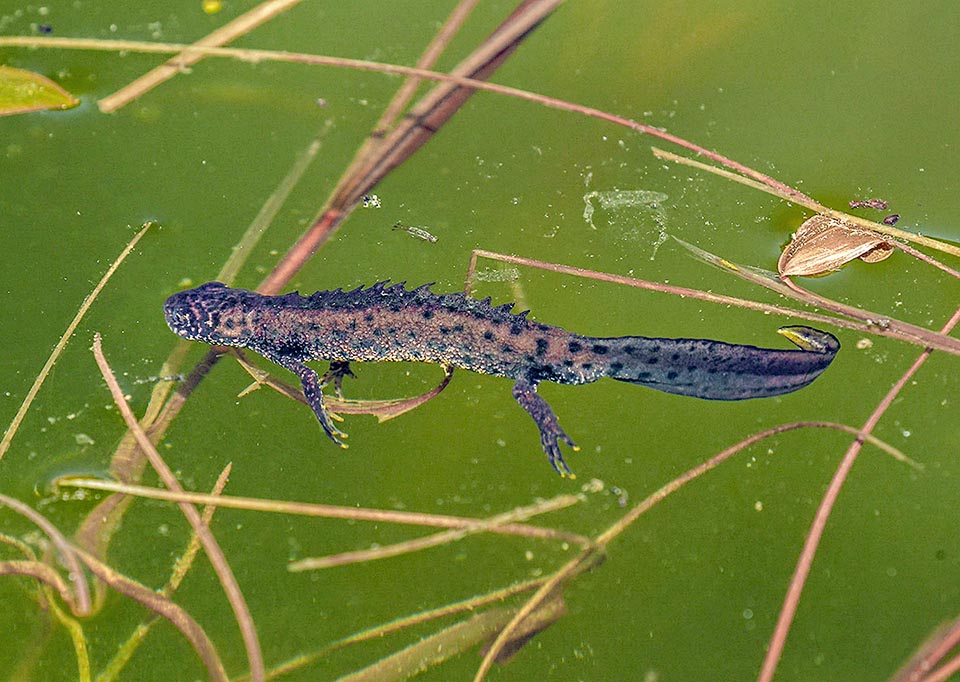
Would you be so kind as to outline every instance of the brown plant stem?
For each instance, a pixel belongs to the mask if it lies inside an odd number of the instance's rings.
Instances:
[[[125,105],[178,74],[183,72],[206,56],[192,49],[198,47],[213,47],[222,45],[253,30],[258,26],[299,3],[302,0],[267,0],[249,11],[239,16],[190,46],[186,46],[182,53],[173,58],[110,95],[98,101],[98,107],[102,113],[112,113]]]
[[[188,503],[180,503],[181,510],[199,539],[223,587],[234,614],[244,642],[253,682],[263,682],[265,678],[263,659],[258,637],[245,599],[227,560],[211,531],[204,523],[196,507]],[[100,333],[94,336],[93,348],[94,356],[116,404],[128,427],[152,466],[168,489],[183,493],[182,487],[136,419],[102,351]]]
[[[758,677],[758,682],[771,682],[782,654],[791,625],[796,614],[802,592],[807,580],[829,517],[863,445],[863,437],[858,437],[848,448],[829,485],[816,512],[792,577]],[[862,434],[871,434],[876,425],[897,396],[933,352],[926,348],[888,392],[869,416],[860,430]],[[941,329],[941,333],[948,334],[960,321],[960,309],[958,309]]]

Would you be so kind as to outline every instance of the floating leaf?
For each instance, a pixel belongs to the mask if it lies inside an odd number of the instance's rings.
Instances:
[[[888,237],[840,219],[823,214],[818,214],[805,221],[797,230],[792,241],[784,250],[778,262],[778,270],[781,276],[810,276],[823,274],[838,269],[857,257],[866,262],[876,262],[887,258],[894,248]]]
[[[53,81],[37,73],[0,65],[0,115],[11,115],[43,110],[65,110],[79,105],[80,101]]]

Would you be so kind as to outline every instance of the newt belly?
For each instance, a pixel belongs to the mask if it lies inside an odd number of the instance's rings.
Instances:
[[[783,327],[779,331],[800,348],[785,351],[704,339],[584,336],[527,319],[527,312],[512,313],[513,304],[492,306],[489,298],[480,300],[458,294],[434,294],[427,285],[408,291],[402,283],[388,286],[386,282],[345,292],[339,289],[302,296],[298,292],[272,297],[212,282],[169,296],[164,307],[167,324],[181,337],[217,345],[247,348],[295,373],[301,381],[306,399],[327,435],[338,445],[343,434],[334,425],[324,404],[322,388],[332,380],[338,393],[343,376],[350,374],[349,362],[411,361],[434,363],[512,379],[514,399],[532,416],[539,429],[542,447],[554,469],[563,474],[570,473],[558,446],[560,440],[578,449],[559,425],[553,410],[536,391],[538,383],[583,384],[607,377],[671,393],[713,400],[737,400],[786,394],[808,385],[825,370],[841,347],[832,334],[805,327]],[[331,368],[322,378],[305,361],[328,360]]]

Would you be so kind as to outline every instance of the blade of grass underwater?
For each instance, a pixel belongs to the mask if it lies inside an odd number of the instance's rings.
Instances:
[[[339,678],[339,682],[387,682],[405,680],[440,664],[471,649],[483,641],[495,635],[517,613],[515,608],[498,608],[479,613],[466,620],[459,622],[421,640],[359,671]],[[565,615],[566,609],[562,600],[558,597],[547,602],[529,617],[516,632],[516,637],[511,643],[517,648],[510,651],[508,655],[513,653],[531,637]]]
[[[0,444],[0,460],[5,455],[22,421],[47,377],[59,358],[79,324],[87,312],[115,272],[153,224],[147,221],[135,236],[131,239],[108,269],[92,291],[85,297],[72,321],[70,322],[45,363],[10,424],[7,428]]]
[[[263,682],[265,676],[263,659],[257,632],[244,596],[240,589],[229,563],[211,531],[203,522],[197,509],[189,503],[180,503],[180,508],[193,530],[199,537],[207,556],[217,575],[232,609],[245,646],[252,679],[256,682]],[[136,419],[103,353],[100,333],[96,333],[93,342],[94,357],[121,415],[154,469],[168,489],[182,493],[183,489],[175,475],[163,459]]]
[[[124,643],[120,645],[114,655],[97,677],[97,682],[112,682],[118,678],[129,661],[146,638],[152,628],[160,619],[160,615],[155,613],[152,617],[139,624]],[[162,596],[169,598],[177,590],[189,571],[202,546],[198,535],[193,531],[186,549],[177,559],[172,573],[167,583],[158,593]],[[232,467],[229,463],[221,473],[213,487],[212,495],[219,497],[225,488]],[[217,507],[213,505],[206,505],[202,513],[202,521],[208,528],[211,524]]]
[[[815,514],[802,549],[799,555],[758,676],[758,682],[772,682],[786,643],[787,637],[798,609],[800,599],[811,570],[813,562],[833,509],[858,457],[864,442],[863,436],[859,435],[849,446],[828,485]],[[893,402],[934,351],[927,347],[917,357],[913,363],[880,401],[859,430],[860,434],[870,435]],[[942,334],[949,334],[960,321],[960,308],[958,308],[940,330]]]
[[[530,506],[515,509],[478,522],[469,526],[442,532],[408,541],[382,546],[375,549],[354,551],[333,555],[299,560],[288,565],[288,571],[295,572],[322,569],[354,563],[383,559],[421,550],[460,540],[470,535],[491,530],[502,525],[523,521],[533,516],[563,509],[576,504],[582,500],[578,496],[570,495],[560,495],[549,500],[542,501]]]
[[[437,619],[453,615],[478,612],[481,607],[503,602],[510,598],[533,590],[543,583],[543,579],[535,579],[514,584],[482,595],[407,616],[358,632],[336,641],[320,649],[299,655],[271,667],[268,672],[269,678],[274,679],[288,673],[303,669],[335,651],[356,643],[382,639],[390,634]],[[242,676],[234,682],[248,682],[248,677]]]
[[[214,496],[207,494],[184,491],[180,492],[99,479],[70,477],[57,480],[57,486],[71,487],[122,493],[127,495],[180,503],[184,502],[251,511],[329,518],[443,528],[471,528],[484,523],[483,519],[429,513],[376,509],[302,502],[221,495]],[[580,535],[521,523],[503,523],[485,529],[491,533],[563,541],[578,545],[589,544],[589,540]]]

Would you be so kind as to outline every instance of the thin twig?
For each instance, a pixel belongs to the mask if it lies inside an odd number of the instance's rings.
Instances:
[[[180,503],[181,510],[200,540],[208,557],[216,572],[233,611],[245,645],[252,678],[256,682],[263,682],[265,678],[263,659],[258,637],[246,601],[226,558],[209,528],[204,524],[196,507],[188,503]],[[182,487],[136,419],[102,351],[100,333],[94,335],[93,350],[96,361],[124,420],[156,472],[169,490],[183,493]]]
[[[32,508],[19,500],[0,493],[0,504],[4,505],[28,519],[43,531],[50,539],[58,551],[69,572],[68,576],[74,587],[75,599],[75,615],[84,616],[91,614],[92,604],[85,576],[72,544],[67,539],[48,519]]]
[[[771,682],[782,654],[791,625],[796,614],[802,592],[810,573],[811,567],[832,510],[862,447],[863,439],[858,437],[849,447],[829,484],[815,515],[793,574],[758,677],[758,682]],[[887,393],[870,415],[860,430],[861,434],[870,434],[883,415],[901,391],[932,353],[931,349],[925,349],[917,358],[911,366]],[[943,327],[940,333],[947,334],[960,322],[960,309],[958,309]]]
[[[183,53],[171,59],[98,102],[99,110],[104,113],[112,113],[174,76],[185,71],[207,55],[191,49],[195,47],[215,47],[231,41],[249,32],[279,14],[298,4],[302,0],[268,0],[217,29],[191,46],[185,46]]]
[[[152,617],[139,624],[124,643],[118,647],[116,653],[98,676],[97,682],[111,682],[119,677],[124,668],[161,615],[155,612]],[[202,546],[198,534],[192,532],[187,548],[177,560],[167,584],[157,594],[168,598],[177,590],[189,571]],[[213,496],[220,496],[227,482],[232,466],[228,463],[213,486]],[[217,508],[208,504],[202,511],[202,521],[205,526],[210,527]]]
[[[0,444],[0,460],[4,456],[23,419],[44,382],[65,348],[80,322],[115,272],[153,223],[147,222],[142,228],[130,241],[111,265],[91,292],[86,296],[76,314],[60,338],[31,387],[6,431]]]
[[[212,506],[254,511],[316,517],[454,529],[471,528],[484,523],[483,519],[426,513],[363,508],[223,495],[214,495],[184,491],[175,491],[91,478],[72,477],[58,480],[57,485],[64,487],[73,487],[114,492],[132,496],[182,503],[204,504]],[[568,541],[577,544],[583,544],[586,539],[582,536],[526,524],[507,523],[490,527],[488,531],[495,534],[514,535],[533,538]]]
[[[457,541],[473,534],[490,531],[499,526],[525,520],[532,516],[564,509],[578,503],[580,498],[573,495],[561,495],[549,500],[539,502],[533,505],[512,510],[461,528],[449,530],[408,541],[396,543],[368,550],[362,550],[321,557],[303,559],[290,564],[287,569],[294,572],[321,569],[394,557]],[[589,540],[583,538],[577,543],[585,546],[590,544]]]
[[[732,445],[672,480],[648,496],[598,536],[590,548],[565,564],[540,586],[491,645],[474,678],[475,682],[483,680],[499,653],[513,635],[514,629],[564,585],[590,567],[603,555],[607,546],[654,506],[689,483],[716,467],[736,454],[764,439],[793,430],[804,428],[831,428],[856,433],[859,439],[866,440],[868,435],[844,425],[827,422],[794,422],[776,426],[754,434]]]

